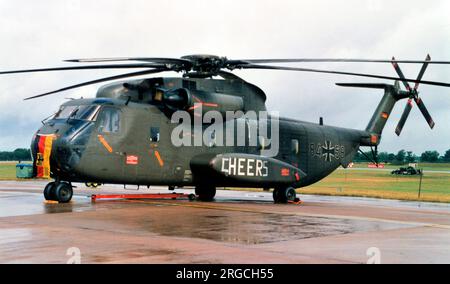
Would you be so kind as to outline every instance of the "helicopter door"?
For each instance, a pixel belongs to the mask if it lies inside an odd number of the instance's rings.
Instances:
[[[280,146],[282,153],[282,159],[288,163],[306,172],[307,172],[308,159],[308,151],[306,137],[305,133],[301,130],[294,127],[288,131],[289,132],[284,134],[281,140]]]
[[[166,141],[166,132],[161,127],[161,117],[155,114],[151,114],[145,124],[143,132],[145,144],[142,148],[146,149],[146,157],[141,159],[138,170],[138,180],[142,183],[149,183],[156,181],[161,181],[165,166],[168,161],[167,153],[170,153],[166,149],[166,143],[170,143],[170,140]]]
[[[120,180],[123,176],[123,162],[124,158],[119,147],[120,143],[123,139],[123,131],[122,112],[117,108],[110,106],[106,106],[101,109],[97,119],[95,134],[96,143],[94,143],[95,147],[93,154],[97,171],[94,175],[99,177],[103,180]]]

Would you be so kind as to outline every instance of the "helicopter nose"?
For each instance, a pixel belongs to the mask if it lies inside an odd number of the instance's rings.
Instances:
[[[79,162],[81,157],[82,151],[79,147],[76,147],[66,140],[61,138],[54,134],[36,134],[33,139],[31,147],[33,158],[33,167],[34,177],[41,178],[48,178],[56,176],[70,176],[74,174],[74,169]]]
[[[81,158],[82,152],[80,148],[74,147],[71,143],[64,139],[60,139],[55,143],[51,158],[52,164],[52,171],[54,168],[54,172],[64,173],[65,174],[69,174],[73,173],[74,168],[78,165]]]

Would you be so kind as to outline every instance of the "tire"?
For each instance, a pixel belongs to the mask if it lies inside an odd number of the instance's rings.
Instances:
[[[294,188],[292,187],[287,187],[285,188],[279,188],[275,190],[274,191],[274,199],[275,203],[279,203],[284,204],[288,203],[288,201],[295,201],[296,199],[296,192]]]
[[[295,188],[291,187],[288,187],[285,192],[285,194],[287,201],[295,201],[297,197],[296,198],[296,193]]]
[[[72,186],[68,183],[64,182],[60,182],[56,187],[55,194],[57,202],[58,201],[61,203],[67,203],[71,201],[73,195],[73,191]]]
[[[56,200],[56,196],[55,191],[56,191],[55,182],[50,182],[45,186],[43,194],[44,194],[44,198],[47,200]]]
[[[279,194],[280,190],[279,188],[274,188],[273,193],[273,199],[275,203],[278,203]]]
[[[216,189],[215,187],[207,186],[197,186],[195,189],[195,193],[201,201],[213,201],[216,193]]]

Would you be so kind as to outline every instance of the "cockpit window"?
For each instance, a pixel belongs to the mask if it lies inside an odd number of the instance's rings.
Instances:
[[[77,106],[73,105],[67,105],[65,106],[61,106],[61,107],[57,113],[55,114],[54,119],[70,119],[89,120],[93,120],[96,113],[99,107],[98,105],[81,105]]]
[[[104,107],[101,111],[97,119],[98,123],[98,132],[105,133],[115,133],[119,132],[120,128],[120,111],[114,108],[108,107]]]
[[[55,114],[54,118],[57,119],[67,119],[70,115],[77,107],[78,106],[61,106],[61,107],[57,113]]]

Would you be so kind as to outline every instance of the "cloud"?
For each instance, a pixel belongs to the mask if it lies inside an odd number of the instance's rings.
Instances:
[[[259,0],[239,1],[204,0],[184,1],[105,1],[54,1],[46,0],[37,2],[23,1],[0,1],[0,70],[21,68],[65,65],[59,60],[77,57],[142,56],[165,56],[176,57],[188,54],[203,53],[222,55],[231,58],[339,57],[384,58],[390,57],[422,59],[429,52],[434,59],[449,60],[450,35],[449,2],[355,0],[345,1],[263,1]],[[365,127],[382,95],[376,91],[338,88],[334,82],[365,82],[380,81],[338,76],[257,70],[259,71],[235,71],[243,78],[259,86],[267,93],[269,109],[278,110],[284,116],[315,122],[323,115],[326,124],[361,129]],[[23,98],[70,84],[119,73],[114,71],[76,71],[72,72],[1,76],[0,81],[0,150],[28,146],[30,139],[41,120],[56,110],[66,97],[93,96],[98,85],[37,100],[22,102]],[[384,133],[382,149],[392,151],[404,148],[419,152],[432,148],[442,152],[450,147],[449,111],[450,101],[450,89],[426,86],[421,86],[422,96],[437,124],[436,129],[430,132],[418,109],[414,109],[400,138],[395,136],[394,129],[403,108],[403,102],[396,107]],[[395,76],[394,70],[388,65],[348,64],[304,64],[310,67],[382,74]],[[425,78],[431,80],[447,81],[450,76],[450,66],[430,66]],[[421,66],[401,66],[408,77],[415,77]]]

